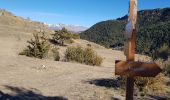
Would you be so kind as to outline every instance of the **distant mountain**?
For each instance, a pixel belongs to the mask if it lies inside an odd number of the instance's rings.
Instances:
[[[72,32],[79,33],[84,31],[88,28],[86,27],[85,27],[77,25],[73,25],[59,24],[47,24],[49,27],[49,29],[54,30],[61,30],[62,28],[66,28],[67,30]]]
[[[137,53],[141,53],[151,55],[159,48],[164,44],[168,45],[170,48],[170,8],[163,8],[165,9],[160,9],[146,10],[138,11],[137,30],[137,47],[136,49]],[[92,27],[85,31],[80,34],[82,39],[84,39],[103,45],[106,47],[118,48],[123,46],[124,44],[124,36],[123,34],[125,26],[126,25],[128,16],[126,15],[123,17],[119,18],[115,20],[111,20],[100,22],[92,26]]]

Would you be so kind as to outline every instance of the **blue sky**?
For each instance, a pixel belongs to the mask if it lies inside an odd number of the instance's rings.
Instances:
[[[5,9],[13,13],[18,16],[21,16],[25,18],[29,17],[31,19],[37,21],[45,22],[51,24],[60,23],[69,24],[80,25],[88,27],[98,22],[111,19],[116,19],[116,18],[124,16],[128,11],[128,1],[130,0],[0,0],[0,8]],[[148,9],[159,8],[170,7],[170,0],[138,0],[138,10]]]

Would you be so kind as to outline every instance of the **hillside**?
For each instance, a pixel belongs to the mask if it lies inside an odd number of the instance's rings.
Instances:
[[[113,92],[112,89],[108,89],[102,86],[99,86],[89,83],[98,79],[114,79],[114,70],[113,65],[115,59],[124,59],[123,52],[110,50],[96,44],[83,40],[77,40],[71,45],[78,45],[85,46],[90,43],[94,49],[105,59],[101,67],[91,66],[80,64],[73,62],[54,61],[49,59],[45,59],[41,60],[42,59],[31,58],[24,56],[17,55],[28,45],[26,41],[32,39],[32,33],[37,31],[31,30],[27,30],[27,27],[23,27],[22,25],[24,22],[30,26],[32,30],[32,28],[40,29],[35,27],[34,28],[34,24],[30,25],[28,21],[24,21],[19,17],[15,17],[12,15],[4,15],[8,18],[3,17],[4,21],[0,17],[0,20],[5,22],[0,24],[0,47],[1,45],[0,54],[0,72],[1,70],[0,77],[0,99],[3,100],[9,99],[12,100],[54,100],[83,100],[81,99],[88,100],[109,100],[113,96],[116,98],[125,98],[118,93],[120,92]],[[63,57],[66,47],[60,47],[59,51],[62,57]],[[6,22],[16,21],[20,23],[12,23],[10,24]],[[114,55],[120,55],[118,57]],[[45,68],[42,67],[45,66]],[[48,31],[50,30],[45,30]]]
[[[146,10],[138,11],[137,30],[137,52],[140,53],[147,54],[151,56],[155,51],[155,50],[159,48],[164,44],[169,45],[170,47],[170,8],[163,8],[165,9],[160,9]],[[122,47],[124,44],[124,38],[123,34],[125,25],[127,22],[127,14],[125,17],[119,18],[115,20],[111,20],[100,22],[96,24],[87,30],[81,33],[81,38],[84,39],[100,44],[106,47],[111,47],[115,48],[118,47]]]
[[[17,31],[17,30],[21,30],[25,32],[31,32],[43,30],[44,31],[49,31],[47,26],[42,23],[33,21],[26,19],[25,19],[21,17],[16,16],[13,14],[3,9],[0,9],[0,27],[4,29],[9,28],[11,28]]]
[[[6,99],[13,100],[115,100],[119,99],[121,100],[125,99],[125,93],[120,90],[120,92],[117,88],[116,76],[114,74],[114,66],[115,60],[125,60],[125,56],[124,56],[123,52],[105,48],[95,43],[80,39],[76,40],[71,44],[67,46],[56,46],[59,50],[61,58],[61,61],[55,61],[48,58],[43,59],[39,59],[18,55],[19,51],[20,52],[28,45],[26,41],[32,39],[32,33],[40,31],[38,30],[43,30],[47,32],[51,32],[50,30],[46,29],[46,27],[39,23],[25,20],[22,18],[13,15],[9,13],[5,12],[0,18],[1,23],[0,26],[0,47],[1,45],[0,54],[0,59],[1,57],[0,64],[0,100],[8,100]],[[85,47],[89,44],[104,60],[101,66],[92,66],[81,64],[74,62],[66,62],[62,60],[64,56],[65,51],[68,46],[80,46]],[[136,60],[143,59],[148,60],[149,58],[145,56],[136,55]],[[152,100],[155,96],[153,93],[153,95],[146,97]],[[23,25],[23,23],[31,27],[29,28]],[[10,23],[14,21],[18,23]],[[38,26],[42,26],[41,28]]]

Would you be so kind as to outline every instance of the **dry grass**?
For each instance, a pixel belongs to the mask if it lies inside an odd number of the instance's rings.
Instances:
[[[135,82],[135,86],[139,89],[137,90],[142,91],[146,93],[165,93],[166,92],[165,87],[165,78],[163,74],[160,74],[155,77],[154,78],[150,77],[136,77]]]
[[[155,61],[162,69],[164,74],[169,77],[170,77],[170,56],[165,62],[163,59],[159,59]]]
[[[140,91],[141,89],[146,92],[151,92],[149,93],[154,92],[166,92],[165,87],[165,77],[163,73],[160,74],[155,77],[137,77],[135,83],[136,86]],[[149,62],[153,60],[149,57],[145,56],[144,56],[138,59],[138,60],[142,62]],[[156,61],[153,62],[157,63],[162,69],[162,66],[165,66],[162,64],[164,64],[163,60],[158,61],[160,62]]]
[[[60,59],[60,55],[58,49],[59,48],[54,48],[50,51],[52,51],[53,55],[55,61],[59,61]]]

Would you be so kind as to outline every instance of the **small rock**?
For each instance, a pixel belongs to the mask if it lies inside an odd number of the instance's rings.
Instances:
[[[42,70],[43,69],[46,69],[46,66],[45,65],[41,65]]]

